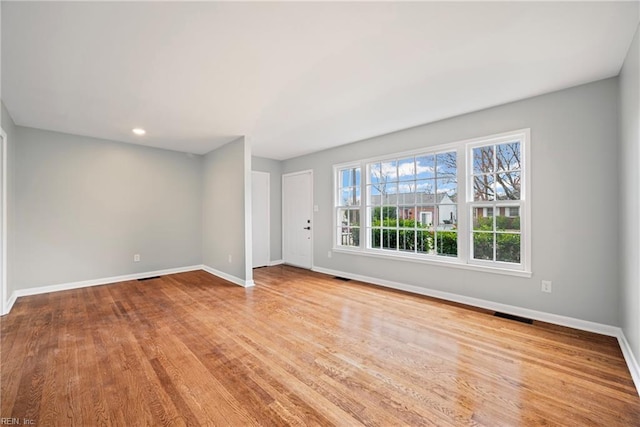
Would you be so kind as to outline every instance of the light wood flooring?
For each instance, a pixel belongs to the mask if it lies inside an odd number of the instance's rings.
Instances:
[[[640,426],[640,401],[615,338],[534,322],[533,326],[495,317],[490,312],[284,266],[255,269],[256,288],[243,289],[201,271],[21,298],[9,314],[1,318],[1,417],[32,420],[36,426],[171,426],[175,425],[266,426],[294,425],[465,426]]]

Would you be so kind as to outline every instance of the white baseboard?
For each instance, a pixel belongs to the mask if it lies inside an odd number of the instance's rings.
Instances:
[[[280,259],[278,260],[274,260],[270,261],[268,265],[270,266],[274,266],[284,264],[284,260]]]
[[[244,280],[237,277],[205,265],[200,266],[204,271],[238,285],[244,287],[251,287],[255,285],[254,280]]]
[[[14,290],[5,305],[2,315],[8,314],[10,312],[18,297],[18,296]]]
[[[97,279],[67,283],[52,285],[17,290],[13,293],[18,297],[42,294],[47,293],[81,288],[108,284],[132,280],[136,280],[147,277],[159,276],[198,270],[202,269],[201,265],[192,266],[152,271]]]
[[[618,336],[620,328],[613,326],[578,319],[519,307],[442,291],[370,277],[329,269],[319,267],[315,267],[311,270],[321,273],[342,277],[409,292],[486,309],[510,314],[545,322],[614,337]]]
[[[625,336],[623,331],[620,328],[617,338],[625,360],[639,395],[640,395],[640,366],[632,351],[628,341]]]
[[[251,287],[255,285],[253,280],[246,281],[236,277],[204,265],[195,265],[191,266],[160,270],[96,279],[43,286],[17,290],[13,291],[8,301],[5,302],[5,309],[4,314],[8,314],[19,297],[37,295],[46,293],[62,291],[109,284],[132,280],[136,280],[147,277],[160,276],[191,271],[203,270],[209,273],[244,287]]]
[[[640,367],[634,356],[621,328],[617,327],[559,315],[494,302],[436,290],[361,275],[319,267],[315,267],[311,269],[317,272],[373,284],[395,289],[455,302],[532,319],[545,322],[617,338],[627,365],[638,393],[640,396]]]

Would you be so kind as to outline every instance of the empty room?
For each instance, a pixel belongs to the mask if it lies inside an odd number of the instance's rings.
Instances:
[[[67,426],[359,426],[640,426],[640,1],[457,2],[234,2],[0,1],[0,139],[0,425]]]

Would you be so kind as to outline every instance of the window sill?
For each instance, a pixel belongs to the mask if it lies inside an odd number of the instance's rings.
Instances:
[[[532,278],[532,271],[527,271],[463,263],[456,258],[446,259],[447,258],[439,259],[427,258],[410,254],[378,251],[374,250],[351,249],[340,247],[333,247],[332,252],[377,258],[412,262],[437,266],[482,272],[496,274],[527,278]]]

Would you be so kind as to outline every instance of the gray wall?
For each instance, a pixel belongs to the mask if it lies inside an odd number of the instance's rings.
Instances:
[[[282,162],[280,161],[254,156],[252,158],[252,170],[270,173],[270,254],[271,261],[281,261],[282,259]]]
[[[620,229],[621,251],[620,255],[621,287],[620,301],[621,313],[621,325],[637,360],[640,360],[640,226],[639,222],[640,214],[639,206],[640,198],[640,175],[638,171],[640,163],[640,86],[639,82],[640,68],[640,53],[639,29],[636,33],[619,77],[620,91],[620,105],[619,109],[620,125],[620,201],[621,205]]]
[[[201,157],[181,153],[22,127],[17,127],[15,165],[16,177],[15,228],[18,238],[15,249],[13,289],[20,289],[201,264]],[[141,255],[141,262],[133,263],[133,257],[136,253]]]
[[[245,205],[246,168],[246,146],[244,138],[240,138],[208,153],[204,157],[203,181],[204,181],[202,206],[203,212],[203,226],[202,256],[204,265],[243,280],[252,280],[247,275],[247,265],[251,265],[250,260],[246,261]],[[232,258],[232,262],[227,261],[230,254]],[[250,167],[248,171],[250,177]]]
[[[4,104],[0,99],[1,117],[1,126],[7,135],[7,267],[7,299],[15,289],[14,283],[15,281],[15,270],[13,267],[15,256],[16,241],[15,224],[16,215],[15,212],[15,161],[16,139],[16,128],[14,123]]]
[[[617,182],[617,112],[618,90],[617,79],[613,78],[465,115],[289,160],[283,162],[283,173],[314,169],[314,203],[320,207],[314,218],[314,262],[315,266],[433,289],[605,324],[618,325],[618,293]],[[531,128],[532,226],[532,278],[528,279],[410,262],[337,253],[328,259],[327,252],[332,248],[332,164],[509,131],[521,128]],[[540,279],[553,280],[553,293],[545,294],[540,291]]]

